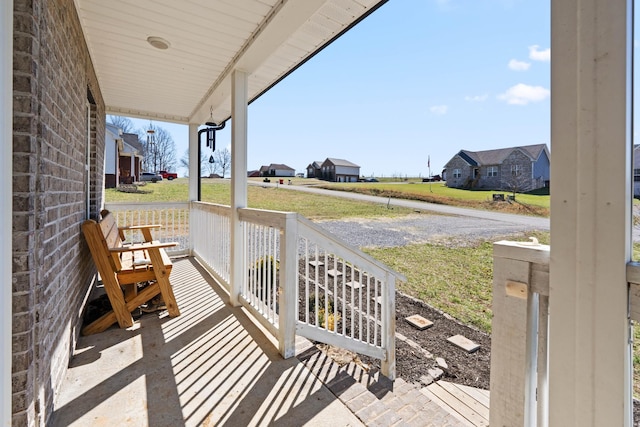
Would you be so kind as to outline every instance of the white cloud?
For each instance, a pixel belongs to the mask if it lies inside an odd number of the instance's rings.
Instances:
[[[482,102],[488,99],[489,95],[487,94],[482,94],[484,95],[466,96],[465,97],[465,101],[472,102]]]
[[[438,105],[430,107],[430,112],[437,115],[442,115],[446,114],[448,110],[448,106],[446,105]]]
[[[541,86],[533,86],[520,83],[508,89],[505,93],[498,95],[498,98],[505,101],[509,104],[516,105],[526,105],[532,102],[539,102],[549,97],[551,91]]]
[[[529,69],[531,65],[531,63],[515,60],[517,59],[511,59],[508,64],[508,66],[511,70],[518,71],[525,71]]]
[[[550,61],[550,48],[545,49],[543,50],[539,50],[541,46],[537,45],[531,45],[533,46],[529,46],[529,57],[531,60],[542,61]]]

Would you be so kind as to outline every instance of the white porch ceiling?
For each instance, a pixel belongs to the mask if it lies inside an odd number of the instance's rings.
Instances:
[[[350,27],[388,0],[85,0],[74,0],[108,113],[113,114],[183,123],[203,123],[208,120],[212,108],[214,122],[229,119],[231,108],[231,73],[236,68],[249,73],[249,100],[254,99]],[[146,41],[149,36],[163,37],[171,44],[165,51],[154,48]]]

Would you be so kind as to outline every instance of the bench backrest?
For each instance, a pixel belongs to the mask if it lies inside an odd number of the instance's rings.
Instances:
[[[122,246],[122,242],[117,224],[113,215],[108,212],[98,224],[93,220],[87,220],[82,224],[83,233],[88,244],[91,252],[102,276],[108,272],[101,270],[108,266],[112,273],[119,272],[122,268],[121,262],[118,254],[110,252],[108,248],[116,248]],[[98,257],[101,261],[99,264]]]

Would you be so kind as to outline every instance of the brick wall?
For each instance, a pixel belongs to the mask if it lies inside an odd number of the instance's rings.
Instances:
[[[90,198],[90,213],[95,216],[102,200],[102,170],[104,147],[104,108],[72,0],[14,0],[14,45],[13,216],[13,426],[45,425],[51,416],[53,397],[64,373],[78,334],[81,306],[93,274],[93,265],[80,233],[80,225],[87,215],[87,193]],[[88,180],[85,168],[88,153],[90,158],[90,176]],[[90,127],[90,145],[86,137]]]
[[[525,154],[521,151],[516,149],[508,155],[503,162],[500,170],[501,182],[501,189],[505,190],[521,192],[528,191],[533,188],[532,170],[533,164],[530,157]],[[511,167],[517,165],[520,169],[517,176],[512,175]]]
[[[467,182],[471,177],[472,171],[472,167],[463,159],[459,155],[455,155],[445,166],[446,170],[446,183],[447,187],[458,188],[462,188]],[[460,169],[461,175],[458,179],[454,177],[454,169]]]

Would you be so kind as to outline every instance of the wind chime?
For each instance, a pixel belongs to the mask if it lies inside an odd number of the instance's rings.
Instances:
[[[213,164],[215,161],[213,154],[215,151],[215,132],[224,128],[227,122],[223,122],[218,124],[213,121],[213,106],[210,109],[210,120],[205,123],[206,128],[202,129],[198,131],[198,159],[202,158],[201,157],[201,135],[206,133],[206,146],[212,150],[212,153],[209,158],[209,163]],[[200,183],[201,177],[201,171],[199,166],[198,171],[198,201],[202,200],[201,199],[201,187]]]

